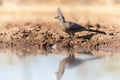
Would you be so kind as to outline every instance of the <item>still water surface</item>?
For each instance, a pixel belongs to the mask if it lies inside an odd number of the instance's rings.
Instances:
[[[94,56],[86,54],[76,54],[76,55],[71,57],[66,54],[61,55],[59,54],[50,54],[46,56],[40,55],[31,55],[21,58],[14,54],[2,53],[1,51],[0,56],[0,80],[120,80],[120,55],[118,54],[117,54],[110,56]]]

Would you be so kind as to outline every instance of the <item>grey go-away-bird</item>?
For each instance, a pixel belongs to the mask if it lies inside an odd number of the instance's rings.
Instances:
[[[62,13],[60,8],[58,8],[57,11],[57,16],[55,16],[55,19],[58,19],[59,21],[60,26],[62,30],[63,31],[69,34],[71,39],[73,38],[76,32],[85,31],[97,32],[103,34],[105,34],[105,32],[99,31],[97,30],[87,29],[84,27],[76,23],[68,21],[65,20],[65,18]]]

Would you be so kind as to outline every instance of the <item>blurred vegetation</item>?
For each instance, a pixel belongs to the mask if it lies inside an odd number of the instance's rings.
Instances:
[[[13,3],[18,4],[54,4],[58,3],[63,4],[78,4],[76,3],[83,4],[116,4],[120,3],[120,0],[0,0],[0,4],[3,5],[6,3],[11,3],[15,4]]]

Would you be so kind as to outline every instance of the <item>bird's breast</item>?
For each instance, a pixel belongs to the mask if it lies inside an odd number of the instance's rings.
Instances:
[[[65,25],[61,24],[60,23],[60,27],[63,31],[67,31],[65,30],[67,29]]]

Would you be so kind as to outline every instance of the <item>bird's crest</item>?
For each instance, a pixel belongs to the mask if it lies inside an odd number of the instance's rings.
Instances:
[[[61,15],[62,15],[62,12],[60,8],[58,6],[57,11],[57,13]]]

